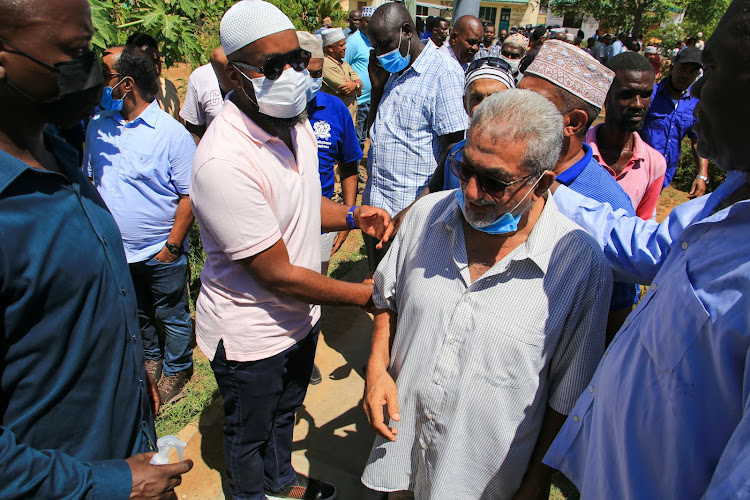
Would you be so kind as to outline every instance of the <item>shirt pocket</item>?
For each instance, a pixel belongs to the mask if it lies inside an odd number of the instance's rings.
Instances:
[[[649,353],[659,371],[665,373],[670,373],[674,370],[709,320],[709,314],[695,292],[687,271],[687,260],[673,272],[665,275],[663,279],[657,281],[658,288],[649,292],[662,295],[652,297],[649,314],[644,314],[644,320],[634,325],[639,331],[641,343]]]
[[[121,166],[122,174],[127,178],[141,181],[146,180],[152,181],[157,178],[161,177],[159,174],[160,156],[156,155],[143,153],[127,149],[122,149],[122,155]]]
[[[401,96],[395,103],[394,112],[398,126],[408,138],[415,138],[420,130],[425,129],[430,125],[430,118],[425,97],[409,95]]]

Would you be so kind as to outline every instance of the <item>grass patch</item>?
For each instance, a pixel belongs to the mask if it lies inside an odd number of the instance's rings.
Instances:
[[[188,424],[197,418],[211,403],[218,394],[218,389],[209,360],[196,348],[194,354],[194,372],[192,378],[186,385],[184,397],[174,403],[162,406],[158,415],[155,420],[156,434],[160,436],[175,434]]]

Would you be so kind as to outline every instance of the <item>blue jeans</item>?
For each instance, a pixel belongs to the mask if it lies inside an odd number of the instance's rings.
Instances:
[[[225,422],[224,427],[224,449],[228,479],[232,495],[235,500],[267,500],[263,490],[279,491],[295,482],[296,474],[291,462],[295,413],[304,401],[312,370],[320,326],[319,321],[304,339],[280,353],[269,358],[254,361],[242,362],[227,360],[223,342],[220,342],[211,365],[219,388],[224,400]]]
[[[357,111],[357,127],[356,131],[358,140],[361,148],[364,149],[364,145],[367,139],[366,123],[370,108],[370,102],[366,102],[368,103],[358,104]]]
[[[190,316],[187,283],[189,273],[187,257],[184,253],[172,263],[162,263],[154,258],[129,265],[136,295],[140,328],[146,359],[157,360],[164,358],[163,372],[165,376],[171,376],[192,366],[192,352],[190,348],[192,333],[192,322]],[[156,325],[157,320],[161,321],[165,334],[163,354],[159,341]]]

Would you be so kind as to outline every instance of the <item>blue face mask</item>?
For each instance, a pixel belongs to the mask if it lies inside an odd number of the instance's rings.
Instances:
[[[316,96],[318,92],[322,87],[323,80],[321,76],[321,78],[311,78],[310,86],[308,90],[308,94],[307,99],[309,103]]]
[[[113,90],[122,83],[125,79],[124,78],[113,87],[104,87],[102,95],[100,102],[100,105],[103,109],[113,111],[121,111],[125,102],[123,100],[127,92],[119,99],[114,99],[112,96]]]
[[[410,61],[410,53],[409,55],[411,39],[410,38],[406,56],[401,55],[400,48],[402,38],[399,32],[399,43],[397,48],[385,54],[378,56],[378,59],[385,70],[391,73],[397,73],[405,69],[408,65]]]
[[[518,208],[518,207],[535,188],[537,184],[543,175],[543,173],[537,180],[531,188],[517,204],[514,208],[501,216],[489,225],[483,226],[475,226],[464,214],[464,219],[474,228],[478,230],[489,234],[496,235],[504,234],[517,231],[519,222],[523,214],[530,206],[517,215],[512,215],[512,212]],[[465,204],[465,200],[462,187],[459,187],[456,192],[456,198],[463,214]]]

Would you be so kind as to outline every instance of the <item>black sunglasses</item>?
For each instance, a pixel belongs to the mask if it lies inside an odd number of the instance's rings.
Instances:
[[[519,183],[532,177],[535,174],[530,174],[514,181],[510,182],[504,181],[479,173],[466,163],[456,158],[457,154],[463,151],[463,147],[449,156],[449,163],[452,173],[463,183],[467,183],[472,177],[476,177],[477,183],[484,193],[496,198],[502,198],[507,188],[515,184]]]
[[[511,72],[512,70],[510,66],[507,62],[500,58],[496,57],[487,57],[483,58],[477,59],[470,64],[465,73],[467,75],[472,72],[483,67],[487,66],[504,70],[504,71]]]
[[[247,68],[255,72],[263,74],[268,80],[274,80],[280,77],[283,72],[284,68],[287,64],[291,65],[294,70],[300,72],[306,68],[311,58],[311,53],[305,49],[299,48],[283,54],[270,56],[260,68],[249,64],[237,61],[233,61],[229,64]]]
[[[313,71],[308,70],[311,78],[321,78],[323,73],[323,72],[322,68],[321,70],[317,70]]]

